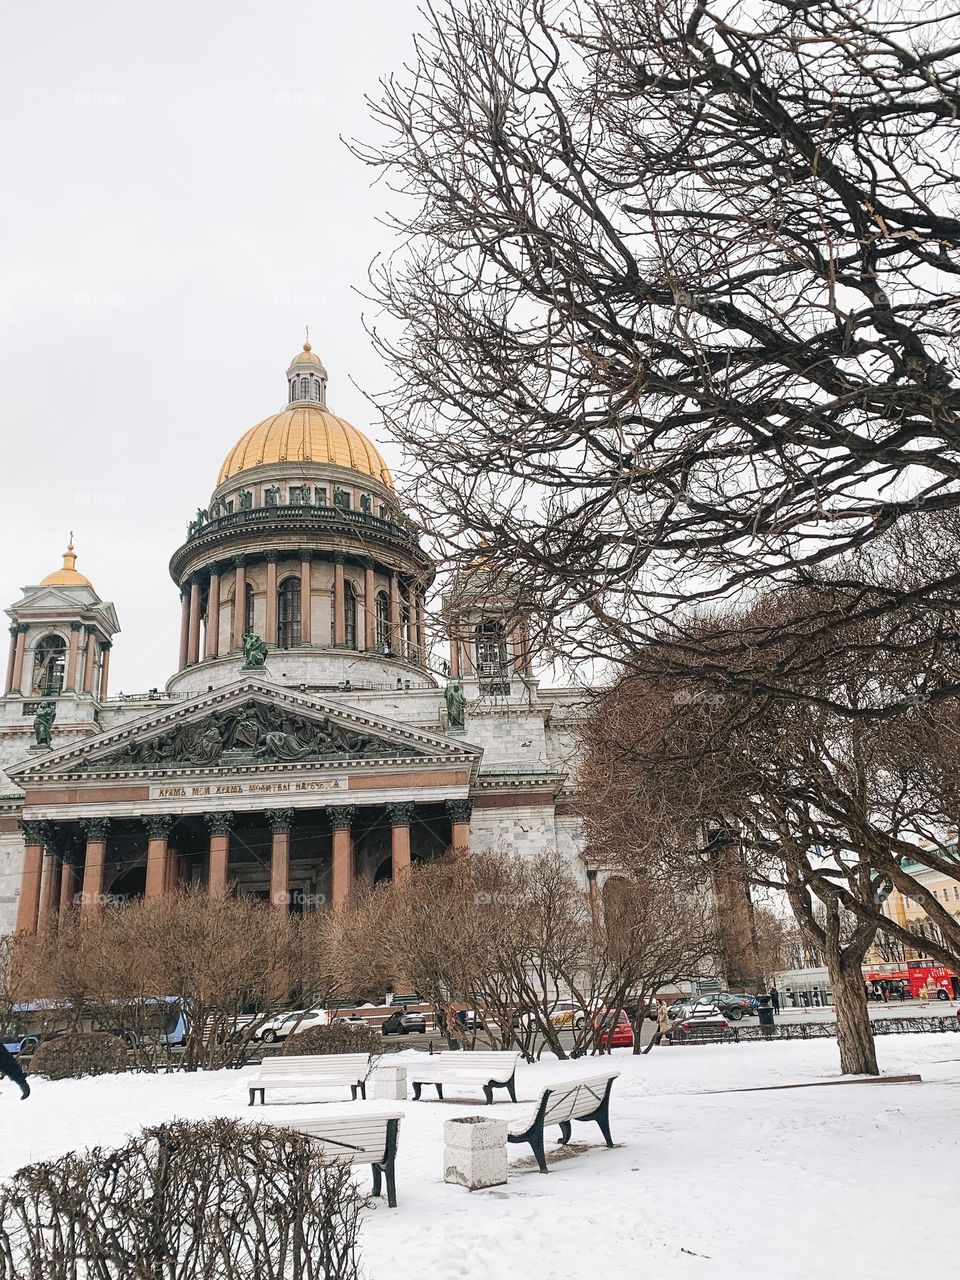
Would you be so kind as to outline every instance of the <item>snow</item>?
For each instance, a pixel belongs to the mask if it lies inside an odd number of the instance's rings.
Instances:
[[[782,1280],[898,1280],[915,1273],[927,1280],[956,1275],[955,1203],[960,1097],[960,1034],[885,1037],[877,1043],[883,1074],[921,1073],[923,1084],[864,1084],[762,1091],[766,1086],[839,1080],[836,1041],[659,1047],[641,1058],[616,1049],[609,1059],[519,1066],[517,1107],[498,1101],[489,1111],[504,1119],[529,1110],[544,1083],[587,1076],[608,1063],[622,1074],[612,1087],[611,1122],[616,1148],[607,1151],[594,1124],[575,1125],[572,1154],[552,1158],[550,1175],[539,1175],[526,1146],[511,1146],[508,1185],[474,1194],[442,1182],[442,1132],[444,1119],[486,1112],[480,1093],[461,1092],[456,1102],[351,1103],[338,1088],[323,1091],[325,1101],[289,1099],[248,1110],[244,1082],[257,1068],[190,1075],[129,1075],[53,1083],[34,1079],[32,1098],[22,1104],[12,1083],[0,1081],[0,1177],[24,1164],[86,1145],[115,1145],[140,1127],[167,1119],[227,1115],[276,1120],[365,1107],[373,1110],[404,1109],[397,1166],[399,1209],[375,1202],[364,1214],[362,1249],[367,1280],[450,1277],[456,1280],[591,1280],[595,1276],[643,1276],[647,1280],[752,1280],[764,1276]],[[390,1059],[408,1065],[423,1055],[408,1051]],[[356,1173],[367,1191],[369,1169]]]

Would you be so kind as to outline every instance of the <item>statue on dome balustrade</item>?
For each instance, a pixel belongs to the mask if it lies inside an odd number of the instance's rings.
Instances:
[[[244,662],[242,670],[258,669],[265,667],[268,648],[265,642],[257,635],[253,633],[248,633],[243,636],[243,646]]]

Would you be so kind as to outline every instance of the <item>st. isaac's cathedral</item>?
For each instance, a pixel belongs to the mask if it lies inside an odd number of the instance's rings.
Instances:
[[[179,634],[179,659],[165,686],[143,694],[110,696],[109,658],[121,625],[114,604],[101,599],[69,544],[62,563],[8,608],[11,640],[0,712],[0,931],[34,931],[76,902],[88,913],[110,899],[162,895],[181,884],[203,884],[216,894],[251,894],[293,911],[343,901],[358,877],[387,880],[448,850],[505,849],[521,856],[557,849],[590,881],[568,788],[578,696],[571,690],[545,691],[534,676],[526,627],[478,574],[449,595],[433,624],[427,610],[433,571],[375,444],[327,407],[327,371],[308,341],[286,370],[287,405],[246,431],[227,453],[206,506],[200,507],[169,564],[180,607],[171,592],[171,654]]]

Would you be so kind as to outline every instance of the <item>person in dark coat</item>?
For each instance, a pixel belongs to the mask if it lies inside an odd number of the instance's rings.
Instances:
[[[780,994],[774,983],[771,987],[769,994],[775,1016],[778,1016],[780,1012]]]
[[[30,1095],[31,1090],[26,1078],[16,1058],[0,1042],[0,1076],[5,1076],[14,1081],[21,1088],[21,1100],[26,1100]]]

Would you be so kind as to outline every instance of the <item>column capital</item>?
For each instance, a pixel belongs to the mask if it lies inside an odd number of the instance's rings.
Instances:
[[[247,556],[243,554],[238,554],[233,557],[233,563],[235,568],[241,568],[246,566],[247,560]]]
[[[80,825],[86,836],[88,843],[106,843],[110,827],[110,818],[91,818],[89,819],[80,819]]]
[[[376,568],[376,561],[369,557],[364,557],[361,561],[362,567],[367,571],[374,571]]]
[[[387,805],[386,809],[389,820],[392,827],[402,827],[409,826],[412,822],[416,806],[414,802],[395,802]]]
[[[95,636],[97,629],[95,624],[86,624],[84,629],[88,637]]]
[[[345,562],[345,553],[341,551],[334,552],[333,561],[337,565],[343,566]]]
[[[229,835],[235,819],[235,814],[231,811],[219,811],[203,814],[211,836],[218,836]]]
[[[471,819],[473,808],[473,801],[469,799],[448,799],[445,804],[446,811],[451,823],[468,824]]]
[[[100,639],[100,647],[102,651],[108,651],[112,649],[112,641],[108,639]]]
[[[326,813],[331,825],[334,830],[347,830],[351,828],[355,819],[358,809],[357,805],[337,805],[326,807]]]
[[[72,632],[79,632],[83,629],[83,624],[78,621],[71,621],[69,625]]]
[[[266,817],[273,834],[280,834],[289,833],[293,825],[295,817],[295,810],[291,808],[283,808],[266,811]]]
[[[267,563],[277,563],[280,558],[279,550],[271,549],[264,552],[264,558]]]
[[[302,562],[310,562],[315,558],[316,552],[312,549],[308,548],[306,549],[300,549],[299,556]]]
[[[214,576],[219,577],[222,570],[221,562],[215,561],[205,567],[209,578]]]
[[[150,840],[161,839],[167,839],[179,815],[171,814],[159,814],[144,818],[144,825]]]
[[[21,820],[19,824],[23,833],[25,845],[45,845],[51,838],[50,824],[45,821]]]

